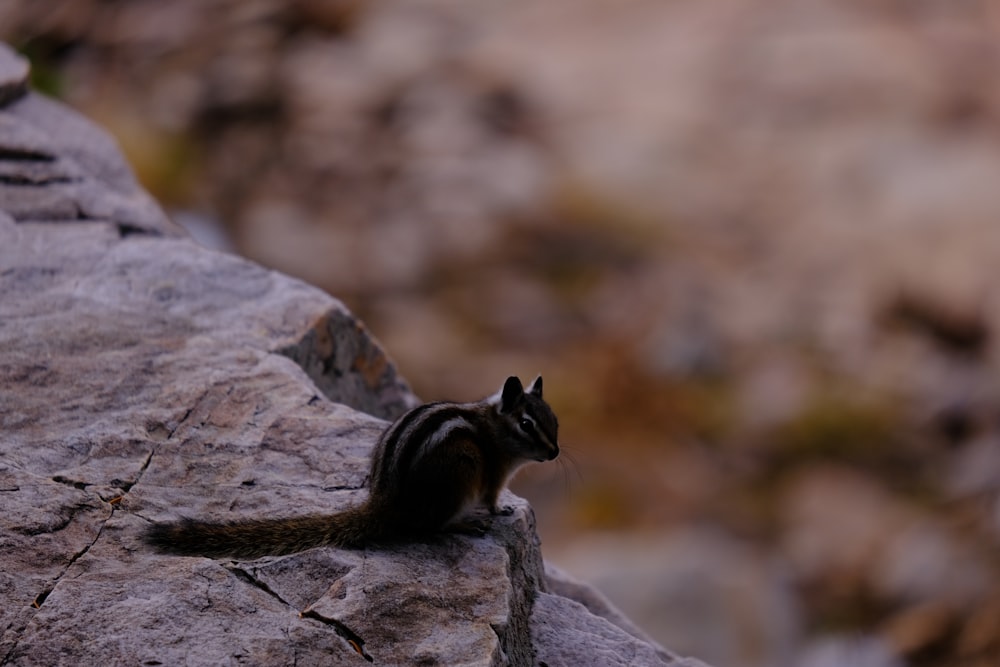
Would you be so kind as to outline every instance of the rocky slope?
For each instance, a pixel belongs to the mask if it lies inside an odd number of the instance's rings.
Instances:
[[[314,550],[288,557],[239,562],[153,555],[136,538],[147,522],[181,516],[256,516],[330,511],[359,500],[366,474],[366,456],[385,422],[417,401],[377,343],[340,303],[313,287],[233,256],[204,249],[187,237],[137,185],[111,140],[99,129],[64,107],[26,90],[26,62],[0,45],[0,493],[0,665],[114,664],[395,664],[700,665],[653,645],[596,593],[543,565],[531,507],[512,496],[517,511],[483,538],[443,537],[436,542],[376,551]]]

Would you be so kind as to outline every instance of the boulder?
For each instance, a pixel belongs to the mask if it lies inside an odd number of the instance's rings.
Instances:
[[[0,665],[116,664],[153,665],[411,664],[440,665],[698,665],[654,645],[593,590],[552,570],[546,575],[530,505],[510,494],[515,513],[495,520],[485,536],[451,535],[388,549],[350,551],[327,548],[245,562],[158,555],[146,548],[138,537],[149,522],[188,516],[214,518],[294,515],[336,511],[364,498],[368,453],[387,421],[419,403],[378,343],[341,303],[317,289],[237,257],[199,247],[137,184],[110,137],[74,112],[27,90],[28,64],[0,44],[0,497]]]

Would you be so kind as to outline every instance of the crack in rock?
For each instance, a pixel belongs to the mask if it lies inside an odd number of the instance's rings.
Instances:
[[[131,483],[126,482],[127,486],[123,485],[119,487],[126,493],[136,486],[140,481],[146,471],[147,471],[156,452],[156,448],[154,446],[149,452],[134,479]]]
[[[19,162],[44,162],[48,163],[53,162],[57,159],[53,154],[27,148],[19,148],[8,146],[0,147],[0,160]]]
[[[24,635],[24,631],[33,621],[35,615],[41,608],[49,597],[76,562],[88,553],[100,538],[108,521],[114,516],[115,508],[110,504],[110,510],[107,516],[101,521],[95,536],[88,544],[71,556],[66,565],[52,581],[50,586],[36,595],[30,606],[34,611],[27,620],[19,634],[11,644],[7,652],[0,661],[0,667],[9,664],[12,655],[15,655],[18,646]],[[70,518],[60,529],[71,523],[82,506],[78,506],[71,514]]]
[[[159,230],[135,224],[123,222],[117,222],[115,226],[121,239],[136,236],[143,236],[160,238],[166,236]]]
[[[79,490],[85,490],[91,483],[80,480],[74,480],[61,475],[56,475],[51,478],[51,481],[61,484],[63,484]]]
[[[93,540],[70,558],[69,562],[57,578],[52,588],[53,591],[59,582],[73,565],[81,558],[86,555],[101,537],[108,521],[114,516],[115,508],[114,504],[109,504],[110,510],[106,517],[101,521],[96,534]]]
[[[365,651],[363,639],[340,621],[324,616],[313,610],[307,610],[298,614],[300,618],[314,619],[330,627],[351,646],[353,650],[370,662],[374,662],[373,658]],[[235,565],[224,565],[223,567],[234,575],[238,579],[260,590],[273,598],[288,608],[295,610],[294,606],[287,601],[267,584],[249,572]]]
[[[316,620],[333,628],[336,633],[347,641],[350,646],[360,655],[368,661],[374,663],[374,658],[364,650],[364,640],[361,638],[343,623],[335,619],[327,617],[313,610],[308,610],[300,613],[300,618],[307,618]]]
[[[192,405],[187,409],[175,425],[171,427],[165,424],[161,424],[167,429],[167,435],[165,440],[171,440],[178,430],[185,425],[195,411],[200,407],[212,390],[210,387],[205,389],[194,401]]]
[[[234,575],[239,579],[257,588],[275,599],[287,607],[294,609],[294,607],[264,582],[245,570],[235,565],[224,565],[223,567]]]

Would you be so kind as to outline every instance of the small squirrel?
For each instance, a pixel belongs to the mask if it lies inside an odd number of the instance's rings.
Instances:
[[[283,555],[319,546],[362,548],[423,538],[443,529],[463,530],[476,524],[459,522],[467,510],[484,503],[491,515],[509,515],[513,509],[498,507],[498,496],[516,470],[528,462],[554,460],[559,454],[556,416],[542,397],[542,379],[540,375],[525,391],[519,378],[511,376],[496,395],[471,403],[434,402],[419,406],[402,415],[383,432],[373,450],[370,475],[370,492],[366,502],[339,513],[303,517],[230,521],[217,523],[186,519],[177,522],[153,524],[143,536],[146,542],[160,552],[221,558],[251,559],[268,555]]]

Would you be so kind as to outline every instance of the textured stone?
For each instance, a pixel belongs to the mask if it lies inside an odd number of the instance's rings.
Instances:
[[[138,185],[112,139],[102,130],[80,116],[45,98],[34,94],[14,95],[17,70],[6,61],[14,56],[0,52],[0,103],[7,101],[0,119],[0,209],[18,221],[40,221],[99,220],[113,222],[121,234],[139,233],[174,236],[184,236],[182,229],[168,219],[154,201]]]
[[[0,498],[0,663],[7,665],[141,664],[347,665],[352,664],[528,665],[546,655],[548,664],[688,664],[619,627],[628,623],[581,586],[561,585],[618,626],[548,587],[531,509],[525,501],[508,495],[514,514],[496,519],[485,537],[449,535],[428,542],[375,551],[313,550],[289,556],[240,562],[155,555],[138,540],[147,523],[185,515],[212,518],[290,515],[336,511],[363,498],[370,449],[386,422],[418,402],[378,344],[340,303],[315,288],[236,257],[202,248],[189,239],[139,187],[106,134],[56,104],[29,93],[0,105]],[[17,82],[16,61],[0,51],[0,91]]]
[[[16,54],[7,45],[0,43],[0,106],[24,94],[26,90],[29,68],[27,61]]]

